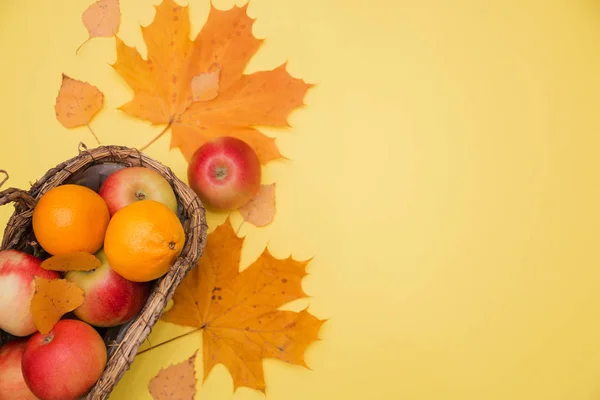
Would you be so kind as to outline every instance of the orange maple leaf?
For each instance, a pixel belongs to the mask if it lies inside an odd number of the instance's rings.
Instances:
[[[148,27],[142,27],[143,38],[147,46],[147,59],[143,59],[137,50],[127,46],[117,37],[117,61],[112,65],[134,91],[134,99],[120,107],[121,111],[156,124],[166,124],[165,128],[149,145],[172,128],[171,148],[178,146],[188,161],[196,149],[205,142],[220,136],[233,136],[245,141],[255,150],[262,164],[282,157],[273,140],[254,128],[258,125],[288,127],[287,118],[291,111],[303,104],[304,94],[312,86],[289,75],[284,64],[270,71],[262,71],[247,75],[242,72],[263,41],[252,35],[253,20],[246,15],[246,6],[232,8],[226,11],[217,10],[212,5],[207,22],[194,40],[190,40],[190,25],[188,7],[181,7],[172,0],[164,0],[156,9],[155,19]],[[207,93],[198,93],[204,86]]]
[[[266,250],[246,269],[240,273],[239,268],[241,250],[244,239],[236,236],[228,220],[209,235],[204,253],[197,267],[189,273],[175,292],[173,307],[163,315],[163,320],[177,324],[203,329],[203,346],[204,380],[218,362],[224,364],[231,373],[235,389],[243,386],[265,391],[264,374],[262,360],[266,358],[274,358],[293,364],[305,366],[304,353],[308,345],[318,339],[318,333],[323,322],[305,310],[298,312],[277,310],[284,304],[306,296],[301,286],[302,278],[306,275],[305,268],[308,262],[297,261],[290,258],[283,260],[276,259]]]

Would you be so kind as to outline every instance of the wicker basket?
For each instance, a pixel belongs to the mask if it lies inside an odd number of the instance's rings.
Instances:
[[[95,169],[108,167],[116,169],[128,166],[143,166],[155,170],[168,180],[175,191],[179,204],[179,215],[186,233],[186,242],[181,255],[168,273],[156,281],[149,297],[143,309],[135,319],[126,324],[111,329],[99,329],[107,346],[108,354],[108,363],[100,379],[84,399],[106,399],[114,387],[132,363],[140,346],[147,337],[173,295],[175,290],[186,274],[199,260],[205,247],[207,228],[203,205],[193,191],[175,176],[170,169],[134,149],[117,146],[105,146],[89,150],[81,143],[79,150],[79,155],[51,169],[27,191],[11,188],[0,192],[0,205],[15,202],[15,212],[10,218],[3,237],[1,249],[17,249],[32,253],[39,249],[32,232],[31,217],[36,202],[47,190],[65,183],[79,183],[92,187],[99,184],[99,179],[89,185],[85,182]],[[10,340],[11,336],[0,330],[0,345]]]

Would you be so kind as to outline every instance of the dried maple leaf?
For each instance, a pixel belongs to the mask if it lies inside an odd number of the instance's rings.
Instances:
[[[98,37],[110,37],[116,35],[119,29],[121,16],[120,9],[119,0],[99,0],[88,7],[82,15],[82,21],[89,34],[88,39],[81,44],[77,50],[77,53],[83,45],[93,38]]]
[[[223,363],[231,373],[235,389],[244,386],[265,392],[265,385],[262,360],[266,358],[274,358],[305,367],[304,352],[308,345],[318,339],[318,333],[323,322],[304,310],[299,312],[277,310],[279,307],[289,302],[306,296],[301,287],[301,280],[306,275],[305,268],[307,263],[291,259],[280,260],[273,257],[267,250],[250,266],[240,273],[239,268],[241,250],[244,239],[236,236],[228,220],[210,234],[204,253],[197,267],[189,273],[175,292],[173,307],[162,316],[165,321],[203,329],[203,346],[204,380],[216,364]]]
[[[196,393],[195,361],[197,353],[196,351],[190,358],[178,364],[172,365],[165,369],[163,369],[149,382],[149,392],[154,400],[193,400]]]
[[[101,261],[92,254],[85,252],[75,252],[67,254],[53,256],[43,261],[41,265],[44,269],[48,270],[65,272],[68,271],[90,271],[101,266]]]
[[[35,277],[35,292],[31,301],[30,310],[36,327],[41,333],[46,334],[51,331],[54,326],[60,319],[65,314],[74,310],[82,304],[84,299],[84,292],[75,284],[62,279],[47,279],[39,277]]]
[[[238,209],[244,221],[250,222],[252,224],[259,227],[266,226],[272,222],[275,214],[276,206],[275,183],[268,185],[262,185],[256,195],[247,203]]]
[[[303,104],[304,95],[311,85],[290,76],[283,65],[270,71],[262,71],[247,75],[243,74],[246,66],[263,42],[252,35],[253,20],[246,15],[246,6],[232,8],[226,11],[218,10],[212,6],[206,23],[193,42],[189,39],[190,25],[188,7],[181,7],[172,0],[164,0],[156,9],[155,19],[149,26],[141,28],[147,48],[147,60],[143,59],[136,49],[127,46],[117,38],[117,60],[113,66],[134,91],[133,99],[119,108],[125,112],[135,117],[147,120],[155,124],[166,124],[165,130],[148,144],[152,144],[170,128],[172,132],[171,147],[179,147],[188,162],[196,149],[205,142],[220,136],[233,136],[247,142],[256,152],[262,164],[281,157],[273,139],[266,136],[253,127],[260,125],[288,127],[287,118],[291,111]],[[219,66],[218,88],[211,82],[209,96],[194,95],[198,75],[214,72],[215,66]],[[214,75],[200,79],[213,80]]]
[[[102,108],[104,98],[103,93],[99,91],[96,87],[88,83],[73,79],[63,74],[61,87],[56,100],[55,109],[57,119],[61,124],[67,128],[73,128],[86,125],[99,144],[98,138],[92,130],[89,124],[94,115]]]

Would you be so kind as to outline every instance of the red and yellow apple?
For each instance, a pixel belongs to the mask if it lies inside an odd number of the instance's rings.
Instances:
[[[188,168],[188,180],[190,186],[207,206],[216,210],[230,210],[238,208],[248,202],[257,192],[260,186],[261,178],[261,167],[260,162],[254,150],[243,141],[233,137],[220,137],[202,145],[193,155]]]
[[[107,360],[107,354],[105,344],[96,330],[82,321],[65,319],[59,321],[49,333],[45,335],[38,332],[29,339],[22,360],[22,369],[24,380],[31,391],[41,400],[76,400],[88,392],[100,377],[104,370]]]
[[[27,336],[37,331],[34,324],[32,315],[30,311],[30,303],[35,291],[34,277],[38,276],[48,279],[58,279],[61,275],[57,272],[41,269],[41,259],[17,250],[0,251],[0,329],[15,336]]]
[[[132,282],[122,277],[111,268],[107,261],[104,251],[100,250],[95,256],[103,263],[96,269],[88,272],[78,271],[72,271],[65,274],[66,279],[76,284],[85,292],[84,303],[74,311],[75,316],[92,325],[99,327],[110,327],[120,325],[133,319],[142,309],[150,292],[150,284],[146,282]]]
[[[27,339],[15,339],[0,347],[0,400],[37,400],[37,398],[28,388],[23,377],[22,370],[22,357],[27,345]]]
[[[154,200],[163,203],[173,211],[177,213],[177,200],[174,192],[170,184],[165,178],[155,171],[151,169],[143,167],[130,167],[118,170],[107,177],[99,189],[99,194],[106,201],[111,216],[115,214],[118,210],[136,201],[147,199]]]

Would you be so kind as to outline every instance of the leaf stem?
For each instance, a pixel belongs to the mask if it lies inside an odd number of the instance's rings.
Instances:
[[[99,145],[101,144],[100,141],[95,133],[90,126],[89,123],[86,123],[86,125],[89,130],[93,136],[96,140]]]
[[[0,182],[0,187],[2,187],[5,182],[9,179],[9,177],[8,173],[4,170],[0,170],[0,174],[1,173],[5,175],[5,178],[1,181]]]
[[[78,54],[80,49],[87,43],[91,40],[91,37],[88,37],[76,50],[76,55]]]
[[[237,236],[238,236],[240,231],[242,227],[246,221],[247,220],[242,220],[242,221],[238,227],[235,233],[236,235]]]
[[[173,121],[170,121],[162,131],[154,138],[148,143],[139,150],[141,151],[145,151],[148,147],[154,143],[160,138],[164,135],[171,126]]]
[[[181,335],[175,337],[161,343],[138,352],[137,355],[143,354],[144,353],[162,346],[182,338],[190,335],[199,331],[203,329],[204,328],[200,327]]]

